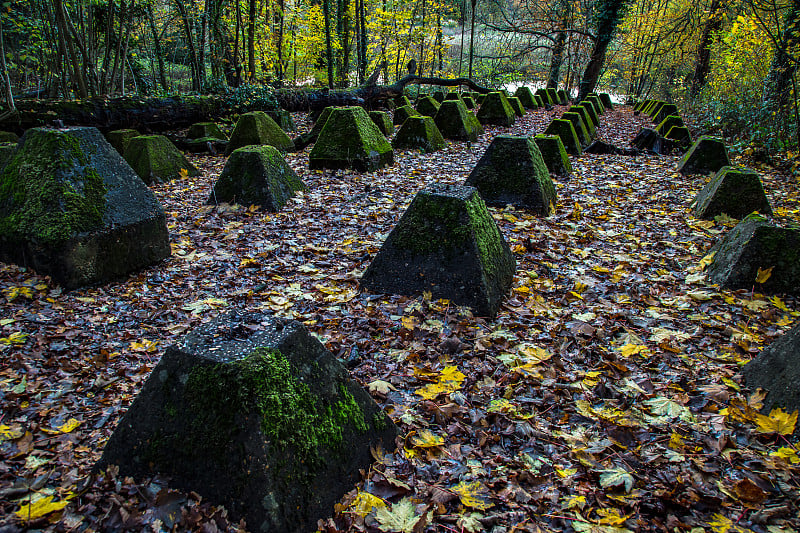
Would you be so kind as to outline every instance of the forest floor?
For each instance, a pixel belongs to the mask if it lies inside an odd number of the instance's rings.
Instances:
[[[488,128],[476,143],[453,143],[438,153],[397,152],[394,166],[368,174],[308,171],[308,150],[286,157],[310,189],[273,215],[248,206],[209,207],[204,203],[226,159],[222,156],[193,156],[201,175],[153,187],[167,214],[173,255],[165,262],[107,286],[64,292],[47,278],[13,265],[0,264],[0,459],[0,530],[97,531],[235,531],[239,520],[196,494],[171,490],[165,479],[129,479],[112,471],[93,477],[90,472],[107,439],[166,348],[196,326],[230,309],[262,310],[302,321],[371,393],[401,429],[400,448],[382,456],[321,523],[325,531],[505,532],[516,531],[796,531],[800,526],[800,455],[789,415],[759,416],[761,393],[745,389],[738,369],[791,327],[800,315],[800,300],[788,296],[724,290],[703,281],[704,255],[734,222],[695,220],[688,205],[707,179],[676,173],[676,156],[573,156],[574,176],[557,182],[558,203],[555,215],[543,219],[514,208],[490,209],[518,262],[513,287],[494,321],[472,316],[469,310],[423,297],[381,296],[359,292],[358,279],[416,192],[432,183],[462,184],[492,138],[500,132],[529,135],[542,132],[560,109],[531,111],[511,128]],[[799,182],[768,168],[760,168],[762,180],[777,215],[800,222]],[[602,116],[598,137],[621,146],[634,137],[644,119],[621,107]]]

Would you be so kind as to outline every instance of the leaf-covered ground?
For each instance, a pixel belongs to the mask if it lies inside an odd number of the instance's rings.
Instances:
[[[559,199],[555,216],[540,219],[515,208],[491,210],[517,259],[514,286],[495,321],[487,321],[445,301],[359,293],[358,278],[416,192],[430,183],[461,184],[492,138],[499,133],[535,134],[560,110],[530,112],[510,129],[489,128],[476,144],[452,143],[438,154],[397,153],[394,167],[367,174],[308,172],[308,150],[286,157],[310,188],[279,213],[269,214],[245,205],[212,209],[204,204],[225,159],[221,156],[195,156],[201,176],[154,187],[168,215],[173,253],[169,261],[107,286],[64,293],[47,279],[13,265],[0,264],[0,362],[0,530],[98,531],[231,530],[247,528],[202,496],[170,490],[167,479],[129,479],[111,471],[95,477],[89,474],[106,440],[165,349],[193,327],[231,308],[267,311],[301,320],[341,360],[401,427],[399,450],[384,454],[320,524],[325,531],[505,532],[516,531],[793,531],[799,527],[800,458],[788,414],[759,415],[761,394],[744,389],[738,369],[800,317],[798,299],[707,286],[702,273],[706,251],[733,223],[697,221],[687,206],[706,181],[676,173],[676,157],[573,156],[574,176],[557,182]],[[761,169],[765,187],[778,215],[800,222],[798,182],[769,169]],[[603,115],[599,137],[624,146],[644,121],[624,107]]]

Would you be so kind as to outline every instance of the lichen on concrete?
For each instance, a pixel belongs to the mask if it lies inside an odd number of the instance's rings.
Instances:
[[[124,155],[125,159],[144,182],[148,184],[166,182],[184,177],[198,175],[198,171],[178,149],[164,135],[145,135],[131,138],[128,142]]]
[[[571,163],[559,135],[550,135],[538,134],[533,138],[551,175],[555,176],[564,177],[572,173]]]
[[[287,151],[294,148],[294,143],[273,119],[263,111],[256,111],[241,115],[238,120],[230,137],[226,151],[226,155],[230,155],[235,149],[250,145],[270,145],[282,151]]]
[[[769,201],[766,196],[759,176],[756,172],[749,169],[729,167],[723,167],[715,175],[707,185],[696,195],[694,213],[698,218],[711,219],[723,214],[736,219],[741,219],[754,212],[764,215],[771,215],[772,211]]]
[[[718,138],[707,136],[700,136],[681,159],[678,164],[678,170],[683,174],[702,174],[715,173],[726,166],[730,166],[731,164],[724,141]]]
[[[419,116],[408,118],[399,129],[392,142],[393,149],[412,149],[419,150],[423,152],[433,152],[441,149],[446,146],[446,142],[431,116]]]
[[[516,120],[516,116],[507,98],[504,93],[497,91],[487,94],[476,115],[481,124],[486,125],[494,125],[508,127],[514,124]]]
[[[450,100],[448,101],[443,101],[434,118],[434,122],[444,138],[448,139],[473,142],[477,140],[479,134],[483,132],[483,128],[473,113],[468,110],[462,101]]]
[[[578,155],[582,152],[580,142],[572,124],[569,120],[555,119],[554,118],[545,130],[544,133],[548,135],[558,135],[561,139],[565,149],[570,155]]]
[[[332,109],[330,115],[321,131],[317,140],[309,155],[310,169],[341,169],[350,168],[362,172],[374,170],[393,163],[393,154],[391,145],[367,114],[362,107],[353,106]]]

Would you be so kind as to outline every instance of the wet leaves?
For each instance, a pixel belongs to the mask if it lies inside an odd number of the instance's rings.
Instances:
[[[541,133],[556,111],[527,113],[512,129],[489,128],[476,144],[452,143],[438,153],[397,152],[395,166],[371,174],[307,171],[307,151],[286,158],[310,188],[278,213],[265,213],[255,206],[205,205],[209,190],[225,161],[221,156],[193,156],[202,173],[153,188],[167,212],[173,255],[167,262],[107,286],[64,293],[46,278],[14,265],[0,265],[3,313],[0,317],[0,517],[16,526],[58,531],[121,530],[233,531],[251,529],[199,494],[171,491],[168,480],[126,478],[114,470],[90,472],[106,440],[164,350],[194,327],[229,309],[259,310],[300,320],[343,362],[402,429],[398,450],[373,449],[374,464],[319,527],[326,531],[617,531],[788,531],[799,528],[800,456],[794,436],[796,413],[762,413],[765,393],[745,388],[738,369],[800,318],[797,298],[760,294],[756,278],[751,291],[728,291],[706,284],[704,271],[713,259],[710,246],[736,222],[723,217],[710,221],[696,221],[687,207],[706,179],[676,174],[674,157],[579,156],[572,159],[576,175],[556,183],[560,200],[552,217],[540,218],[513,207],[490,210],[518,260],[514,285],[494,322],[427,294],[410,297],[367,294],[358,289],[358,279],[416,192],[429,183],[461,184],[494,135]],[[761,168],[765,188],[777,214],[800,223],[798,185],[787,176]],[[641,119],[622,108],[603,116],[600,136],[620,146],[635,135]]]

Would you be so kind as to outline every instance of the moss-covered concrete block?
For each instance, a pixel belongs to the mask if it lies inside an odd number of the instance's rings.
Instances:
[[[663,120],[669,116],[679,116],[679,111],[676,105],[672,104],[664,104],[660,109],[654,117],[654,122],[658,123],[660,124]]]
[[[580,142],[581,146],[586,146],[591,142],[591,138],[585,125],[582,117],[579,113],[573,112],[564,112],[561,117],[562,120],[568,120],[571,122]]]
[[[543,159],[549,171],[552,176],[565,177],[572,173],[571,163],[560,137],[556,135],[550,135],[538,134],[534,137],[534,141],[539,149]]]
[[[410,149],[419,150],[425,152],[433,152],[441,149],[446,146],[446,142],[436,125],[433,118],[426,116],[417,116],[408,118],[399,129],[392,142],[393,149]]]
[[[719,243],[711,249],[716,253],[707,271],[709,281],[726,288],[750,290],[754,288],[762,293],[775,293],[800,294],[800,229],[779,227],[758,215],[751,214],[746,217],[727,233]],[[771,268],[771,276],[763,283],[755,283],[759,268],[765,270]]]
[[[569,97],[567,93],[564,89],[560,89],[556,91],[557,97],[557,98],[559,105],[568,105],[569,103]]]
[[[107,140],[120,154],[124,154],[126,148],[130,139],[141,135],[136,129],[121,129],[119,130],[109,131],[106,135]]]
[[[646,99],[641,101],[634,106],[634,111],[638,111],[640,112],[649,105],[652,101],[652,99]]]
[[[548,88],[544,90],[546,90],[548,97],[550,101],[553,105],[558,105],[559,103],[558,95],[557,94],[557,90],[554,88]]]
[[[487,206],[504,207],[509,204],[527,209],[541,216],[548,216],[554,211],[557,200],[556,193],[549,171],[533,138],[520,136],[500,135],[495,137],[468,177],[465,184],[477,188]]]
[[[711,219],[719,215],[725,214],[736,219],[741,219],[756,211],[763,215],[772,215],[772,209],[764,191],[762,183],[757,172],[748,169],[729,167],[723,167],[715,175],[707,185],[699,192],[694,201],[694,213],[698,218]]]
[[[449,91],[445,96],[445,100],[458,100],[462,99],[462,95],[457,91]]]
[[[202,122],[191,125],[189,128],[186,135],[187,139],[213,138],[219,140],[227,140],[228,138],[226,134],[222,131],[216,123],[212,122]]]
[[[248,146],[235,150],[228,159],[208,199],[207,204],[217,204],[221,202],[260,206],[268,211],[277,212],[298,192],[307,188],[294,171],[286,162],[278,150],[271,146]]]
[[[591,139],[596,136],[596,129],[590,114],[586,107],[582,105],[573,105],[568,108],[566,112],[576,113],[580,115],[583,121],[585,127]]]
[[[344,366],[298,322],[255,313],[230,313],[192,330],[180,343],[169,347],[114,431],[94,469],[101,471],[110,465],[118,465],[120,474],[140,479],[157,474],[170,477],[170,486],[198,493],[208,501],[225,506],[236,522],[245,518],[249,531],[285,533],[316,530],[317,520],[330,515],[334,504],[360,480],[360,469],[368,470],[373,461],[370,446],[393,450],[398,429],[378,407],[367,392],[352,379]]]
[[[464,103],[466,108],[472,110],[470,109],[475,109],[477,106],[472,96],[466,95],[468,96],[462,96],[462,100]]]
[[[393,125],[402,125],[405,120],[409,117],[414,116],[421,116],[419,112],[410,106],[402,106],[395,109],[393,119]]]
[[[0,143],[19,143],[19,136],[12,132],[4,131],[0,131]]]
[[[676,126],[685,126],[685,125],[681,117],[677,115],[669,115],[664,118],[658,125],[655,129],[661,135],[665,136],[671,127]]]
[[[433,94],[433,98],[439,102],[440,103],[441,103],[445,100],[445,96],[446,96],[445,92],[441,90],[435,90]]]
[[[631,142],[632,145],[641,150],[646,150],[650,152],[663,155],[667,155],[671,153],[674,146],[673,140],[667,139],[651,128],[642,128]]]
[[[434,122],[444,138],[447,139],[473,142],[477,140],[479,134],[483,132],[483,127],[472,112],[468,111],[462,101],[448,100],[450,101],[443,101],[434,118]]]
[[[476,115],[481,124],[486,125],[494,125],[508,127],[514,124],[516,120],[516,116],[507,98],[504,93],[497,91],[487,94]]]
[[[309,155],[310,169],[353,169],[360,172],[373,171],[393,163],[393,153],[391,145],[373,122],[362,107],[347,107],[333,108],[316,142]]]
[[[17,148],[17,143],[5,142],[0,142],[0,173],[11,158],[15,152]]]
[[[604,107],[609,110],[613,110],[614,106],[611,98],[609,94],[607,93],[601,93],[598,95]]]
[[[662,101],[656,101],[648,110],[648,114],[654,121],[664,106],[668,104]]]
[[[768,414],[774,409],[779,408],[788,413],[792,413],[800,410],[800,350],[800,322],[796,322],[790,331],[773,341],[754,358],[742,368],[742,375],[748,388],[754,391],[760,388],[765,390],[767,394],[763,401],[762,413]],[[800,437],[800,425],[795,425],[794,437]]]
[[[525,86],[519,86],[513,95],[518,98],[524,107],[528,109],[535,109],[539,107],[530,88]]]
[[[413,107],[411,102],[408,97],[404,95],[399,95],[401,96],[397,96],[394,100],[395,108],[405,107],[403,106]]]
[[[198,171],[178,149],[163,135],[148,135],[130,138],[124,153],[124,158],[142,180],[147,184],[166,182],[186,176],[198,175]]]
[[[543,97],[535,93],[534,98],[537,104],[537,108],[541,108],[545,106],[546,100],[546,99],[541,98]]]
[[[554,105],[555,103],[551,98],[548,92],[545,88],[540,88],[535,91],[535,95],[539,97],[543,104]]]
[[[373,122],[378,128],[384,136],[389,136],[394,133],[394,125],[392,124],[392,120],[388,113],[383,111],[370,111],[369,116]]]
[[[282,151],[293,150],[294,142],[269,115],[261,111],[242,114],[237,121],[228,143],[225,155],[229,155],[235,150],[242,147],[252,145],[270,145]]]
[[[601,101],[597,95],[591,95],[587,97],[587,101],[592,103],[598,115],[599,116],[604,114],[605,110],[604,106]]]
[[[30,267],[44,275],[49,275],[66,289],[103,283],[156,263],[169,256],[170,249],[164,211],[153,194],[96,128],[34,128],[27,131],[15,153],[0,173],[0,260]]]
[[[416,109],[418,113],[424,116],[435,117],[438,110],[440,106],[439,102],[431,96],[426,96],[419,99],[416,106]]]
[[[275,121],[283,131],[294,131],[296,127],[290,112],[284,109],[275,109],[266,111],[267,115]]]
[[[561,139],[568,154],[575,155],[579,155],[582,151],[580,143],[574,128],[569,120],[554,119],[545,130],[543,134],[550,135],[558,135]]]
[[[588,100],[585,100],[577,104],[585,108],[589,115],[593,124],[595,127],[599,126],[599,114],[596,107],[594,103]]]
[[[477,315],[495,317],[503,297],[510,287],[516,266],[512,253],[475,188],[462,186],[430,186],[417,194],[361,278],[361,287],[370,292],[409,295],[430,291],[433,298],[447,298],[457,305],[470,306]]]
[[[678,171],[685,175],[690,174],[704,174],[715,173],[726,166],[732,166],[724,142],[720,139],[709,136],[701,136],[690,148],[678,163]]]
[[[477,94],[474,98],[475,101],[478,107],[481,105],[482,105],[483,101],[485,100],[486,94],[480,93],[482,94]]]
[[[668,131],[665,137],[675,142],[678,146],[686,148],[692,144],[692,138],[691,133],[687,127],[683,126],[672,126]]]
[[[521,102],[518,98],[514,97],[508,97],[508,101],[512,108],[515,114],[519,117],[525,116],[525,110]]]

